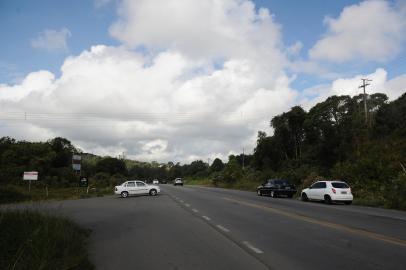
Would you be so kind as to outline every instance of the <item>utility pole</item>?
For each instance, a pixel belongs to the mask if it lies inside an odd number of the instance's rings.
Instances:
[[[242,163],[242,167],[243,171],[245,168],[245,155],[244,150],[245,152],[244,146],[243,148]]]
[[[367,83],[373,80],[366,78],[362,78],[362,85],[358,87],[361,88],[363,88],[363,92],[364,94],[363,99],[364,103],[365,117],[365,123],[368,124],[368,115],[367,104],[366,87],[371,84]]]

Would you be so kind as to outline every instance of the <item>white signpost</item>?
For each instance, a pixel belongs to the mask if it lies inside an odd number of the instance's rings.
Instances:
[[[73,155],[72,158],[72,164],[73,170],[78,171],[80,172],[81,170],[81,156],[79,155]]]
[[[23,176],[23,180],[29,181],[29,191],[30,193],[31,185],[31,181],[37,181],[38,179],[38,172],[36,171],[32,171],[30,172],[24,172]]]

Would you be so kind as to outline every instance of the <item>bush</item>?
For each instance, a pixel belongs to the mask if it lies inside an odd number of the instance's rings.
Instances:
[[[19,202],[22,201],[30,200],[31,197],[28,195],[24,193],[23,193],[15,188],[13,187],[7,186],[5,187],[0,187],[0,204],[9,203]]]
[[[301,190],[310,186],[315,182],[317,181],[326,180],[326,178],[317,174],[318,173],[312,172],[306,177],[298,188],[297,189],[299,193]]]
[[[385,207],[405,210],[406,208],[406,175],[405,173],[401,173],[398,177],[392,180],[388,186],[384,189],[383,194],[383,195],[385,199]]]

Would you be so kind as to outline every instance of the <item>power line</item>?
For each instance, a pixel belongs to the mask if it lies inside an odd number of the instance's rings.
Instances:
[[[58,124],[67,123],[76,125],[87,124],[105,125],[107,121],[111,120],[111,122],[125,122],[129,123],[138,121],[143,122],[160,122],[158,121],[174,123],[173,122],[197,123],[209,121],[213,123],[239,123],[241,118],[237,115],[232,113],[227,115],[227,114],[214,115],[198,113],[191,113],[187,112],[183,113],[57,113],[49,112],[45,113],[31,112],[14,112],[0,111],[0,120],[6,122],[37,123],[44,123],[57,122]],[[260,115],[244,119],[247,121],[257,121],[264,118],[263,113],[260,113]]]

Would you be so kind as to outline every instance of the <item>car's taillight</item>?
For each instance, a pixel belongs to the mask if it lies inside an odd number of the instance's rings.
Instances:
[[[332,191],[335,195],[336,194],[336,190],[333,188],[332,187]]]

